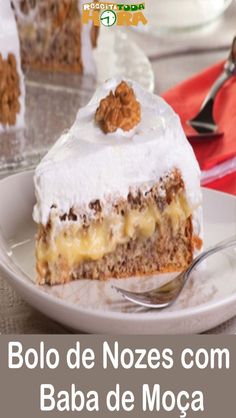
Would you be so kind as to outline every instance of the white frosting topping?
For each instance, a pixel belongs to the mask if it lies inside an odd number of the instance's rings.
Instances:
[[[167,103],[161,98],[146,91],[133,81],[127,81],[133,88],[137,99],[140,103],[142,115],[140,123],[130,132],[125,132],[119,129],[114,134],[104,134],[94,120],[95,112],[102,98],[106,97],[110,90],[114,91],[122,78],[116,78],[107,81],[103,86],[98,89],[87,106],[79,110],[76,120],[69,132],[64,133],[37,167],[34,177],[37,202],[34,209],[34,218],[37,223],[46,224],[49,218],[51,205],[56,205],[60,214],[68,213],[71,206],[78,210],[82,207],[89,212],[89,202],[98,199],[107,206],[111,200],[121,197],[126,198],[130,190],[137,187],[149,188],[162,177],[170,172],[175,168],[179,169],[184,180],[188,202],[193,211],[201,205],[200,170],[192,149],[185,136],[178,117]]]
[[[17,115],[17,118],[15,128],[23,128],[24,124],[25,102],[25,90],[23,74],[21,69],[20,50],[19,40],[17,28],[15,19],[13,11],[11,7],[10,0],[0,0],[0,53],[5,61],[8,57],[8,53],[13,53],[16,59],[17,65],[17,69],[20,80],[20,92],[21,92],[19,100],[20,104],[20,111]],[[6,129],[11,129],[11,127],[3,127],[0,123],[0,132]]]

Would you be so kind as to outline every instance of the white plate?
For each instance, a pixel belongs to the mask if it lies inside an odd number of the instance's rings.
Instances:
[[[53,73],[31,71],[26,74],[26,104],[25,129],[15,132],[0,134],[0,176],[12,174],[13,171],[33,168],[40,160],[63,131],[67,130],[73,123],[79,108],[88,103],[98,84],[111,77],[119,75],[135,80],[147,90],[153,93],[154,87],[154,74],[150,63],[143,50],[137,46],[135,42],[127,40],[127,36],[116,29],[114,32],[111,28],[104,28],[99,37],[97,49],[94,51],[97,70],[97,81],[94,77],[86,75]]]
[[[26,301],[55,320],[75,330],[94,333],[158,334],[199,333],[214,327],[227,320],[236,314],[236,251],[232,250],[213,256],[197,273],[189,283],[178,302],[171,309],[160,311],[145,311],[124,301],[112,288],[113,280],[105,282],[82,280],[61,286],[47,287],[40,287],[34,284],[34,239],[35,227],[32,220],[32,210],[34,202],[34,195],[32,173],[26,172],[0,180],[0,227],[5,240],[0,240],[0,266],[6,277]],[[204,190],[204,210],[205,242],[207,246],[236,233],[236,197],[209,190]],[[162,281],[167,279],[167,275],[146,278],[119,280],[117,285],[135,289],[147,289]]]

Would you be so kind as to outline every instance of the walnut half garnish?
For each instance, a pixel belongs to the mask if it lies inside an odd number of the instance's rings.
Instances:
[[[123,129],[124,131],[128,131],[135,127],[139,123],[141,119],[141,107],[139,102],[137,101],[133,90],[126,82],[122,81],[117,87],[114,94],[111,90],[109,94],[106,98],[102,99],[96,111],[95,118],[96,121],[100,126],[104,133],[110,133],[115,132],[119,128]]]

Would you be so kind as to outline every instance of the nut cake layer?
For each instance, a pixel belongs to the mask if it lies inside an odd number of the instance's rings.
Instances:
[[[70,213],[59,218],[52,216],[46,227],[39,226],[36,248],[38,281],[41,285],[45,283],[52,284],[63,283],[76,279],[86,278],[103,280],[113,277],[125,277],[180,270],[184,268],[191,262],[196,245],[201,245],[193,235],[191,214],[186,201],[183,183],[178,171],[161,181],[143,195],[138,190],[136,195],[129,194],[128,200],[113,204],[113,214],[109,217],[104,215],[99,202],[92,202],[95,213],[93,221],[89,222],[85,214],[82,227],[75,212],[71,209]],[[158,194],[161,186],[165,193]]]

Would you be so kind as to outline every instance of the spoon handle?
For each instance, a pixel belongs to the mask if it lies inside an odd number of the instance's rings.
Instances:
[[[207,250],[203,252],[198,256],[195,258],[186,271],[185,276],[187,278],[195,267],[201,262],[209,256],[222,250],[228,248],[236,246],[236,236],[234,236],[230,238],[223,241],[222,241],[216,245],[211,247]]]
[[[221,88],[224,83],[228,80],[234,75],[236,74],[236,37],[234,37],[231,47],[230,53],[228,58],[224,66],[224,70],[217,79],[212,86],[209,92],[205,98],[201,106],[200,110],[202,110],[207,106],[208,102],[212,101],[213,102],[217,94]]]
[[[226,62],[224,67],[226,72],[228,72],[232,74],[235,74],[236,72],[236,37],[234,37],[231,47],[231,50],[227,61]]]
[[[202,110],[207,106],[208,102],[212,101],[213,102],[217,94],[221,88],[224,83],[230,78],[232,77],[232,74],[230,72],[224,71],[223,71],[212,86],[209,92],[205,98],[201,106],[200,110]]]

